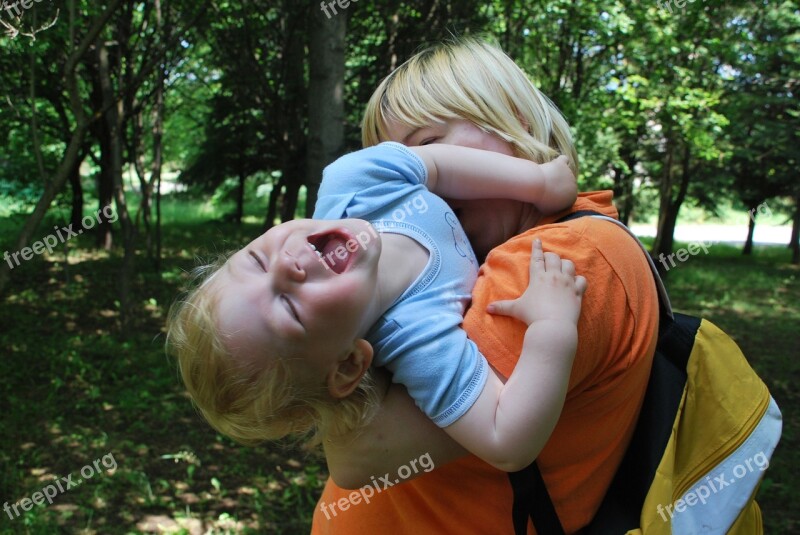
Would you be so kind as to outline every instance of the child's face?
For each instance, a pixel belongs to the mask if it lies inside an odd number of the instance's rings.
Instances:
[[[495,199],[468,201],[461,201],[448,199],[468,237],[473,248],[479,258],[485,257],[491,249],[503,243],[518,233],[523,211],[524,203],[503,199]],[[438,143],[462,146],[495,152],[511,156],[515,155],[513,147],[510,143],[464,119],[446,119],[441,122],[417,128],[397,122],[387,124],[389,139],[410,146],[420,146],[432,143]]]
[[[327,221],[305,219],[291,221],[274,227],[233,255],[217,275],[213,283],[220,297],[217,306],[218,325],[234,358],[257,369],[264,364],[264,355],[303,360],[298,370],[306,379],[314,381],[323,378],[326,367],[348,349],[372,324],[366,316],[374,299],[381,245],[380,237],[366,221],[356,219]]]

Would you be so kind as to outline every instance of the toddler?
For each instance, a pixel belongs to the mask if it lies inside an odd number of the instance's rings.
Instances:
[[[493,371],[460,327],[477,273],[477,261],[460,225],[448,205],[434,193],[453,199],[509,198],[534,204],[543,213],[554,213],[572,205],[576,195],[575,179],[564,156],[543,164],[483,150],[441,144],[409,148],[391,141],[341,157],[325,170],[313,220],[293,220],[273,228],[215,267],[191,295],[171,311],[168,342],[177,354],[181,373],[191,396],[209,422],[222,433],[247,444],[313,430],[317,437],[348,432],[368,420],[380,396],[368,370],[373,364],[391,370],[394,381],[404,384],[420,408],[461,445],[501,470],[514,471],[528,465],[544,445],[560,413],[577,341],[577,323],[586,280],[575,275],[573,263],[543,251],[539,242],[533,243],[530,286],[518,300],[494,303],[491,312],[512,316],[529,325],[519,363],[505,384]]]

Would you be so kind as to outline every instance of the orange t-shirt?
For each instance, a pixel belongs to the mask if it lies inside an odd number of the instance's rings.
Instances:
[[[564,223],[552,223],[570,211],[593,210],[617,218],[610,191],[582,193],[571,210],[546,219],[534,228],[492,250],[481,269],[473,294],[473,303],[462,326],[494,368],[504,376],[510,375],[520,354],[526,327],[512,318],[488,315],[485,311],[488,302],[518,297],[527,286],[532,238],[541,237],[545,251],[553,251],[575,263],[577,273],[586,277],[588,283],[578,327],[579,340],[564,408],[554,431],[537,461],[566,533],[572,533],[587,525],[597,510],[630,441],[647,384],[658,331],[658,296],[648,263],[637,243],[622,229],[609,222],[587,217]],[[354,492],[340,488],[329,479],[314,513],[312,535],[404,534],[413,535],[461,533],[513,535],[511,516],[513,495],[507,476],[471,454],[400,485],[376,492],[367,503],[362,499],[344,500]],[[348,508],[323,507],[340,501]]]

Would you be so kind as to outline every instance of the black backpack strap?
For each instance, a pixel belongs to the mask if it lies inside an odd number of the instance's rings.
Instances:
[[[563,535],[564,531],[556,513],[554,506],[544,483],[539,467],[535,461],[521,471],[508,473],[509,478],[514,494],[512,514],[515,535],[525,535],[527,531],[528,519],[530,517],[536,529],[537,535]]]
[[[629,446],[593,520],[582,532],[587,535],[604,535],[608,533],[624,533],[639,527],[641,510],[668,441],[686,382],[686,362],[693,346],[694,336],[699,325],[686,316],[673,314],[667,293],[649,254],[643,246],[641,246],[650,264],[659,295],[660,313],[658,342],[640,414]],[[639,240],[622,223],[592,211],[579,211],[564,217],[562,221],[588,216],[610,220],[622,227],[641,244]]]

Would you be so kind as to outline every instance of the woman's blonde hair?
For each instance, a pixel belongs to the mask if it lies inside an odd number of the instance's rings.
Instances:
[[[330,396],[325,385],[303,385],[295,379],[291,364],[286,359],[268,355],[246,360],[264,365],[241,365],[226,348],[225,339],[219,331],[216,313],[219,296],[224,289],[215,283],[215,276],[231,255],[226,253],[211,264],[197,268],[194,273],[195,288],[170,308],[167,324],[167,352],[175,356],[179,370],[188,393],[201,414],[217,431],[242,444],[253,445],[270,440],[277,440],[288,436],[305,440],[308,446],[318,445],[323,437],[343,433],[356,428],[370,419],[379,405],[379,394],[370,371],[366,373],[354,393],[342,400]]]
[[[389,140],[387,128],[388,122],[396,122],[416,128],[421,128],[448,119],[465,119],[510,143],[514,148],[516,155],[540,163],[547,162],[562,154],[568,157],[574,174],[578,177],[578,159],[569,126],[557,107],[533,85],[524,72],[497,46],[475,38],[460,38],[432,46],[416,54],[385,78],[373,94],[367,105],[362,125],[362,144],[367,147]]]

